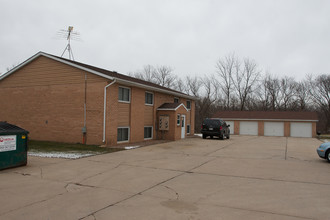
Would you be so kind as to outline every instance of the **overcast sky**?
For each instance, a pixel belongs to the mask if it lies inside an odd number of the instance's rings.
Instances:
[[[72,41],[71,45],[75,60],[81,62],[125,74],[141,69],[146,65],[166,65],[174,68],[174,73],[180,76],[211,74],[215,73],[215,64],[217,60],[231,53],[235,53],[237,57],[253,59],[263,71],[279,76],[291,76],[298,80],[303,79],[306,74],[329,74],[330,66],[330,1],[326,0],[115,0],[100,1],[82,0],[76,1],[64,0],[49,1],[41,0],[0,0],[0,73],[4,73],[8,67],[22,62],[40,51],[60,56],[67,44],[66,40],[57,36],[59,30],[72,26],[80,35],[81,41]]]

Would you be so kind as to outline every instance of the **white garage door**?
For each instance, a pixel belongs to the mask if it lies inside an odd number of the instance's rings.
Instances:
[[[258,122],[240,122],[240,134],[243,135],[258,135]]]
[[[264,136],[284,136],[284,122],[265,122],[264,125]]]
[[[230,125],[229,130],[230,128],[230,134],[234,134],[234,121],[226,121],[227,125]]]
[[[296,123],[292,122],[290,125],[290,136],[293,137],[312,137],[312,123]]]

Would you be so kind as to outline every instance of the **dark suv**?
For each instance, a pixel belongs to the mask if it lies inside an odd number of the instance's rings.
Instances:
[[[209,137],[212,138],[215,136],[219,137],[220,139],[224,139],[225,136],[228,140],[230,137],[230,128],[229,130],[230,125],[227,125],[226,122],[219,118],[208,118],[203,121],[201,133],[202,133],[202,135],[204,140],[207,136],[211,136]]]

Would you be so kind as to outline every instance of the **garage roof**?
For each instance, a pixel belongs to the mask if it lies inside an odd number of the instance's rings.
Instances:
[[[307,112],[287,111],[219,111],[212,116],[216,118],[230,119],[235,120],[233,119],[246,120],[269,120],[296,121],[318,121],[318,116],[316,112]]]

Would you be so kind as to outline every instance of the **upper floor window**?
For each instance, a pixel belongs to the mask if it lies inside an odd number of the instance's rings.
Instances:
[[[179,103],[179,98],[174,97],[176,98],[174,98],[174,103]]]
[[[145,94],[145,104],[152,105],[153,105],[153,93],[147,92]]]
[[[130,90],[129,88],[119,87],[118,100],[121,101],[126,102],[130,102]]]
[[[187,109],[191,109],[191,101],[189,100],[188,99],[186,103],[187,105],[186,104]]]

